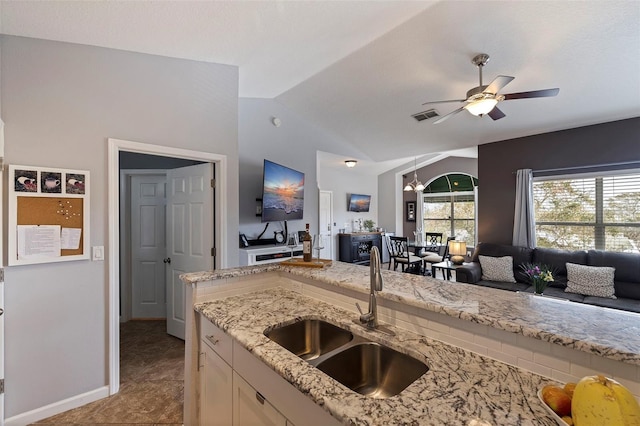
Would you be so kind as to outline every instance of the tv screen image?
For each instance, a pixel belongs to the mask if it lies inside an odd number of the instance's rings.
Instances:
[[[353,212],[369,212],[371,197],[370,195],[354,194],[350,194],[349,200],[348,211]]]
[[[262,212],[261,222],[296,220],[303,220],[304,192],[304,173],[300,172],[265,159],[264,162],[263,185]]]

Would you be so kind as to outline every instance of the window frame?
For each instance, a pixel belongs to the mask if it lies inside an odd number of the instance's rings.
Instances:
[[[477,227],[478,208],[477,185],[473,191],[444,192],[440,193],[421,193],[421,210],[422,214],[421,221],[424,231],[429,231],[426,227],[425,221],[429,220],[434,221],[447,221],[449,224],[449,236],[456,236],[455,222],[462,220],[473,220],[474,225],[473,236],[473,241],[466,242],[477,246]],[[448,218],[429,218],[424,215],[425,210],[424,205],[428,198],[448,198],[449,210],[450,214]],[[455,215],[455,197],[460,197],[462,196],[470,196],[474,205],[474,218],[457,218]]]
[[[584,173],[537,175],[535,170],[532,183],[534,187],[533,194],[535,204],[535,187],[536,183],[555,181],[574,181],[594,179],[594,222],[540,221],[535,217],[535,222],[536,236],[539,232],[539,226],[564,226],[593,228],[593,246],[580,248],[586,250],[592,249],[599,250],[606,250],[606,231],[608,227],[623,227],[640,228],[640,221],[636,222],[605,222],[605,215],[606,206],[604,201],[605,197],[604,182],[606,178],[634,175],[638,176],[638,189],[640,192],[640,169],[636,168],[632,169],[622,169],[595,171]]]

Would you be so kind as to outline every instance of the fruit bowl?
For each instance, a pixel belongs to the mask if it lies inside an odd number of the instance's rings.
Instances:
[[[556,421],[559,426],[567,426],[569,425],[549,407],[544,401],[542,397],[542,389],[538,390],[537,395],[544,408],[547,410],[551,417],[553,417]]]

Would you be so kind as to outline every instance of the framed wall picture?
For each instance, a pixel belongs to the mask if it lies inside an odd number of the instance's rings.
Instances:
[[[406,204],[406,221],[411,222],[415,222],[416,220],[416,202],[414,201],[407,201]]]

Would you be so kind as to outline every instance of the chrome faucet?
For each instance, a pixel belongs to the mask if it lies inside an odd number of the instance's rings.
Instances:
[[[363,313],[358,303],[356,303],[356,306],[361,315],[360,315],[359,320],[361,324],[365,324],[369,329],[376,329],[379,327],[378,320],[376,296],[375,292],[383,290],[383,281],[380,269],[380,263],[381,263],[379,250],[376,246],[372,246],[370,253],[370,283],[369,308],[367,313]]]

